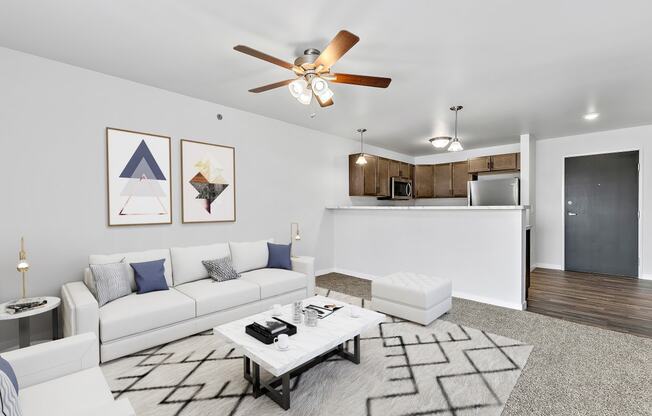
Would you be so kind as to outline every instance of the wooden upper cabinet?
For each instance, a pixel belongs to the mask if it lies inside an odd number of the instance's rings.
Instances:
[[[388,159],[378,157],[377,162],[377,196],[390,196],[390,177],[394,175],[392,175],[391,168],[392,164],[396,164],[399,162],[392,161]]]
[[[400,162],[393,160],[388,160],[389,162],[389,178],[393,177],[400,176]]]
[[[480,157],[473,158],[468,160],[468,173],[489,172],[491,169],[491,156],[484,156]]]
[[[452,197],[453,193],[452,176],[452,166],[451,162],[446,164],[439,164],[434,166],[435,198],[441,198]]]
[[[359,165],[355,163],[359,156],[359,154],[351,154],[349,157],[349,196],[375,196],[377,192],[377,156],[365,155],[367,161],[367,165]]]
[[[370,155],[365,155],[365,159],[367,160],[367,164],[365,164],[363,168],[364,172],[364,195],[371,196],[376,196],[378,191],[377,173],[378,157]]]
[[[399,174],[398,176],[405,178],[410,178],[412,177],[411,170],[411,165],[407,163],[401,162],[399,162]]]
[[[434,165],[415,165],[414,184],[415,198],[434,198]]]
[[[349,157],[349,196],[364,196],[364,171],[363,166],[359,165],[355,163],[360,154],[350,154]]]
[[[491,170],[494,171],[512,170],[516,170],[518,166],[517,153],[512,153],[508,154],[497,155],[491,156]]]
[[[452,177],[453,197],[466,197],[468,188],[467,183],[469,179],[468,168],[468,163],[464,161],[460,162],[452,163]]]

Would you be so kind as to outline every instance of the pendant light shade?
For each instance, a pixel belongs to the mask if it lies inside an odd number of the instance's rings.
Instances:
[[[451,142],[451,137],[447,136],[438,136],[440,137],[436,137],[429,139],[430,142],[434,147],[439,149],[444,148]]]
[[[464,108],[461,106],[454,106],[449,108],[451,111],[455,111],[455,134],[448,148],[448,152],[453,152],[462,151],[463,147],[459,139],[457,134],[458,126],[458,112]]]
[[[463,149],[463,147],[460,142],[459,139],[454,139],[451,143],[447,150],[450,152],[455,152],[464,150]]]
[[[356,161],[357,166],[358,165],[366,165],[367,161],[364,155],[363,148],[363,134],[368,130],[364,128],[359,128],[361,129],[357,129],[357,131],[360,135],[360,154]]]

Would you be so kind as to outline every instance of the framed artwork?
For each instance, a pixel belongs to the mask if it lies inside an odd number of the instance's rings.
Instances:
[[[182,223],[211,222],[232,222],[236,220],[235,194],[235,148],[232,147],[181,139],[182,207]]]
[[[165,136],[112,128],[106,128],[107,165],[108,213],[108,226],[156,224],[172,224],[171,199],[171,138]]]

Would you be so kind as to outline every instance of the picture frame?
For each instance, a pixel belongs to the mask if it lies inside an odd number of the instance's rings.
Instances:
[[[236,222],[236,196],[235,147],[186,139],[182,139],[180,145],[181,170],[182,218],[182,223],[203,223]]]
[[[108,226],[120,226],[166,224],[172,224],[171,146],[171,137],[157,134],[107,127],[106,134],[107,219]]]

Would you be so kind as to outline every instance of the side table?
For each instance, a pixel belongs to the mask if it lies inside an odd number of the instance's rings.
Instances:
[[[0,303],[0,321],[11,320],[18,320],[19,324],[19,348],[23,348],[30,345],[30,317],[51,311],[52,315],[52,339],[59,339],[59,323],[58,310],[61,300],[57,297],[51,297],[39,297],[48,301],[45,305],[31,310],[13,314],[7,313],[6,306],[12,302]]]

